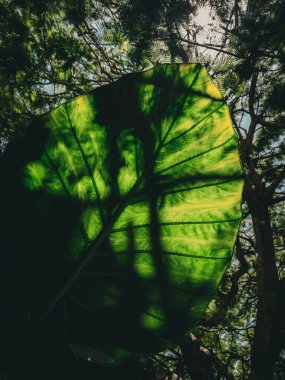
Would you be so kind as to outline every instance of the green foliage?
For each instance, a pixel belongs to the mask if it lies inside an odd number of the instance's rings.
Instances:
[[[146,55],[149,59],[149,51],[151,46],[156,39],[165,40],[173,60],[178,56],[184,60],[187,59],[184,51],[177,40],[177,25],[189,21],[189,15],[197,9],[197,3],[183,0],[177,1],[167,0],[169,1],[153,0],[133,1],[125,0],[120,8],[119,15],[122,25],[122,29],[127,37],[134,45],[134,49],[132,53],[132,58],[139,63]]]
[[[24,130],[26,125],[37,115],[53,108],[57,105],[102,84],[111,82],[126,72],[130,70],[117,18],[110,17],[113,11],[99,1],[94,4],[90,1],[57,2],[49,1],[42,2],[36,1],[3,1],[0,5],[0,82],[1,86],[0,101],[4,111],[0,118],[0,137],[10,139],[15,134],[21,134]]]
[[[36,304],[37,294],[41,295],[41,304],[48,303],[52,287],[60,287],[67,281],[57,299],[65,302],[66,334],[70,344],[86,344],[86,335],[95,347],[118,360],[131,353],[154,352],[179,341],[189,327],[196,325],[211,298],[230,259],[241,216],[240,206],[243,183],[242,174],[237,148],[237,137],[232,128],[227,105],[202,65],[176,65],[163,65],[141,73],[129,74],[113,84],[99,88],[59,107],[34,122],[24,137],[7,148],[1,162],[3,185],[1,191],[2,215],[5,220],[3,248],[5,260],[21,260],[21,275],[7,272],[5,279],[17,284],[16,305],[17,315],[27,312],[27,304],[34,310],[36,320],[41,308]],[[11,340],[11,326],[6,326],[7,338]],[[50,268],[54,268],[59,279],[55,280]],[[23,284],[23,277],[29,276],[28,284]],[[11,236],[17,236],[17,240],[11,244]],[[6,305],[6,312],[11,313],[11,306]],[[73,273],[68,281],[68,272]]]

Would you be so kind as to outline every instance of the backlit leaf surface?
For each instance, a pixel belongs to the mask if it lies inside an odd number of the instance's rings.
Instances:
[[[14,236],[21,242],[22,262],[27,273],[32,267],[37,274],[30,274],[29,290],[46,303],[50,295],[50,283],[54,284],[53,294],[63,285],[71,272],[80,265],[80,269],[65,292],[66,317],[70,323],[70,328],[88,336],[99,349],[117,358],[127,352],[156,350],[179,341],[187,329],[197,323],[214,292],[230,260],[241,216],[240,206],[243,183],[236,136],[233,130],[227,106],[204,67],[198,64],[165,64],[144,72],[126,75],[115,83],[97,89],[57,108],[39,119],[32,125],[22,140],[9,147],[1,163],[6,176],[3,199],[7,210],[6,221],[9,227],[7,249],[12,257],[19,248],[17,241],[11,242]],[[34,302],[36,296],[30,296],[30,302]]]

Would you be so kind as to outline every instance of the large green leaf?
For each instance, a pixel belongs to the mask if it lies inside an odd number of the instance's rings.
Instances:
[[[126,75],[115,83],[97,89],[57,108],[39,119],[31,126],[22,140],[11,145],[2,160],[3,185],[1,199],[5,217],[4,239],[6,262],[17,260],[17,299],[16,304],[31,308],[36,316],[55,293],[50,309],[64,296],[69,329],[79,334],[84,341],[84,334],[100,349],[116,358],[127,351],[136,352],[159,349],[173,342],[178,342],[186,330],[197,323],[214,292],[230,260],[241,216],[240,207],[243,182],[238,153],[238,142],[232,126],[227,105],[203,66],[196,64],[160,65],[144,72]]]

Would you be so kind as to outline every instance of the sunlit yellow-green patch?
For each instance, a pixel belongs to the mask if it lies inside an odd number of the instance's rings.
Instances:
[[[142,324],[144,328],[156,330],[162,328],[164,324],[164,319],[160,309],[156,307],[151,307],[146,313],[142,314],[141,321]]]
[[[44,182],[47,176],[47,170],[45,166],[40,162],[32,162],[28,163],[25,169],[25,173],[24,175],[25,181],[25,185],[31,190],[37,190],[43,187],[44,186]]]

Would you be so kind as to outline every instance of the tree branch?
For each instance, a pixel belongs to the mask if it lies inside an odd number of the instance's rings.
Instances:
[[[269,186],[265,189],[267,198],[272,198],[275,191],[280,184],[285,178],[285,167],[283,167],[283,169],[276,175],[275,179],[271,184],[270,186]]]
[[[212,45],[199,43],[194,41],[190,41],[184,38],[176,38],[179,40],[190,45],[193,45],[206,48],[207,49],[214,50],[218,52],[226,54],[240,59],[245,59],[245,57],[244,57],[218,47]]]

